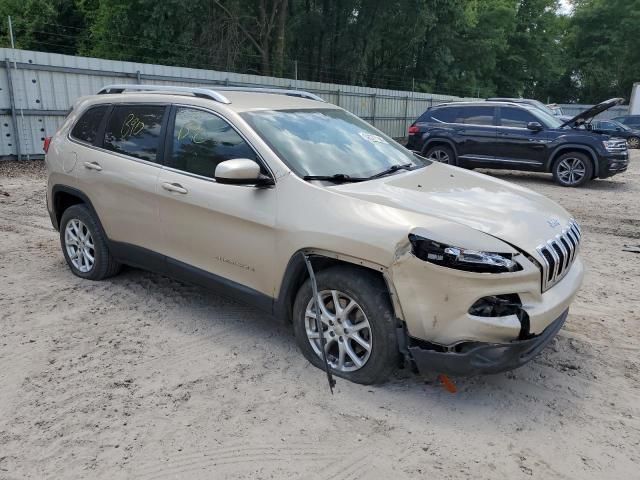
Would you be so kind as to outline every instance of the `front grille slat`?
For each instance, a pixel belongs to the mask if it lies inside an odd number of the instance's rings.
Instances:
[[[542,289],[544,292],[561,280],[568,272],[577,255],[578,250],[581,238],[581,230],[575,220],[571,219],[568,226],[561,234],[541,245],[537,249],[542,261],[541,265],[542,269]]]

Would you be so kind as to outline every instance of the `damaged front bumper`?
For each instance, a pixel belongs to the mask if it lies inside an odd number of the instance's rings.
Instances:
[[[568,315],[568,308],[540,334],[532,338],[524,340],[517,340],[507,343],[466,342],[458,345],[451,351],[440,351],[419,345],[407,347],[419,371],[423,373],[429,371],[460,376],[467,376],[498,373],[518,368],[528,362],[542,350],[555,336],[562,327]]]

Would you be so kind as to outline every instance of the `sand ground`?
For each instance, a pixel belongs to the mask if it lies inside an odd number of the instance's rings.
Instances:
[[[450,394],[437,384],[411,374],[401,374],[383,386],[363,387],[339,379],[334,396],[330,396],[323,373],[309,365],[298,351],[290,331],[253,309],[160,276],[132,269],[104,282],[83,281],[69,272],[45,208],[45,173],[41,161],[22,164],[0,162],[0,479],[38,478],[225,478],[386,479],[425,478],[448,479],[603,479],[640,478],[640,254],[622,251],[625,244],[640,244],[640,154],[635,153],[628,173],[574,190],[555,186],[549,175],[503,172],[490,173],[546,194],[573,213],[585,231],[582,254],[588,269],[585,282],[557,339],[533,363],[508,374],[456,380],[458,393]]]

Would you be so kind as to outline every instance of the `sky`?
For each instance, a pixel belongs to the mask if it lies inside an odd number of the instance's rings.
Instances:
[[[572,6],[570,2],[570,0],[560,0],[560,10],[559,8],[560,13],[565,14],[570,14],[572,10]]]

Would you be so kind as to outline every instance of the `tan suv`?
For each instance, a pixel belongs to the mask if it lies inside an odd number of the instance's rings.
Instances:
[[[46,141],[48,176],[47,206],[54,226],[59,230],[63,253],[74,275],[96,281],[114,275],[124,263],[206,286],[252,304],[292,325],[299,345],[307,360],[324,369],[324,356],[333,373],[359,383],[381,382],[399,365],[410,364],[424,370],[454,374],[493,373],[519,367],[539,352],[561,328],[583,276],[583,265],[578,255],[581,229],[563,208],[532,191],[480,174],[433,162],[409,151],[357,117],[306,92],[282,90],[226,89],[117,85],[78,101],[57,134]],[[310,260],[318,292],[316,306],[305,258]]]

